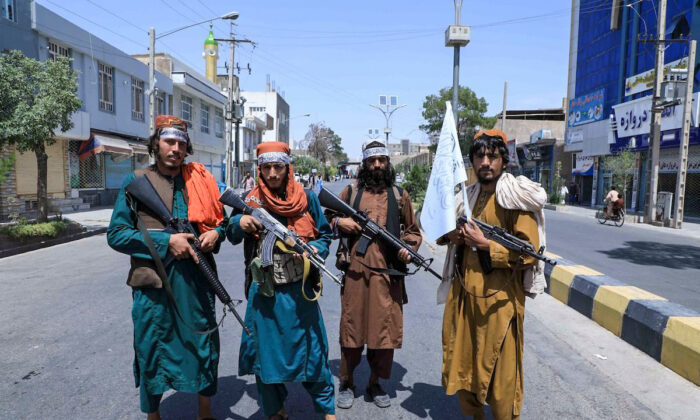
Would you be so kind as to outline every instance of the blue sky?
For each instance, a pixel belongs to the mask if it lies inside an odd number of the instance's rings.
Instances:
[[[97,0],[38,0],[41,4],[130,54],[147,52],[149,27],[154,26],[157,34],[234,10],[240,13],[236,29],[237,36],[244,36],[259,43],[255,50],[246,45],[236,49],[236,60],[243,69],[249,62],[253,73],[240,73],[242,90],[264,90],[267,73],[284,94],[291,107],[291,138],[302,139],[309,123],[323,121],[343,138],[343,145],[350,156],[359,156],[368,128],[384,128],[384,116],[368,104],[377,103],[379,94],[397,94],[400,103],[408,105],[392,116],[392,142],[405,138],[420,142],[427,138],[420,130],[422,103],[426,96],[452,84],[453,50],[444,46],[444,29],[455,21],[453,0],[297,1],[151,0],[108,2]],[[508,109],[559,107],[566,94],[571,2],[567,0],[495,0],[487,1],[465,0],[462,7],[462,24],[472,26],[471,43],[461,50],[460,84],[469,87],[488,101],[490,115],[502,110],[503,82],[508,81]],[[157,40],[156,51],[167,51],[204,74],[202,47],[209,25],[203,24]],[[220,21],[213,27],[216,37],[227,38],[229,24]],[[220,46],[219,67],[228,58],[228,47]],[[308,113],[311,117],[296,117]]]

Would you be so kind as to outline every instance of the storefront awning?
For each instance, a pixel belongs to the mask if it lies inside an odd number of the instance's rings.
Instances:
[[[139,154],[148,155],[148,149],[146,145],[144,144],[132,141],[128,141],[129,145],[132,149],[134,154]]]
[[[135,153],[142,153],[143,149],[147,155],[147,150],[145,146],[134,142],[130,142],[123,138],[116,136],[101,134],[95,134],[93,133],[88,140],[82,142],[79,148],[78,154],[81,161],[96,154],[105,152],[128,157]]]

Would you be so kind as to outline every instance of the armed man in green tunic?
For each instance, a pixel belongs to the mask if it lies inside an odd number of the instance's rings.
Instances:
[[[133,288],[132,318],[134,325],[134,373],[136,386],[140,388],[140,407],[149,420],[159,419],[159,405],[163,393],[170,388],[187,392],[198,393],[198,419],[212,418],[209,398],[216,393],[219,355],[219,331],[198,335],[197,331],[210,330],[216,326],[214,296],[197,267],[197,259],[189,243],[195,235],[184,233],[173,234],[162,232],[163,224],[146,209],[127,197],[124,188],[138,176],[146,176],[175,218],[188,219],[198,231],[201,251],[205,253],[216,251],[225,234],[225,216],[214,178],[200,163],[184,163],[185,156],[193,152],[184,120],[163,114],[156,119],[156,131],[149,144],[149,152],[156,157],[156,164],[128,175],[116,201],[107,235],[108,243],[113,249],[131,256],[131,266],[126,283]],[[165,261],[174,256],[174,262],[165,265],[167,279],[163,279],[157,274],[153,255]],[[147,229],[154,246],[151,250],[137,225],[140,221]],[[163,285],[166,281],[170,284],[172,296]]]

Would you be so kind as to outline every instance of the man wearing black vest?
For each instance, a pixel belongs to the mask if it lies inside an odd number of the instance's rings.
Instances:
[[[156,164],[127,175],[115,204],[107,234],[108,245],[117,251],[131,256],[131,266],[126,283],[132,287],[133,306],[131,312],[134,328],[134,373],[136,386],[140,388],[140,405],[149,420],[159,420],[159,407],[162,394],[169,389],[198,394],[198,419],[213,418],[209,399],[216,393],[219,356],[219,331],[204,334],[200,332],[216,327],[214,295],[197,267],[197,258],[190,245],[195,236],[188,233],[171,234],[162,231],[163,223],[148,210],[126,197],[125,187],[137,177],[145,175],[175,218],[187,219],[197,231],[201,250],[208,259],[211,251],[217,251],[225,234],[225,216],[215,179],[201,163],[185,163],[185,156],[193,153],[185,121],[173,116],[161,115],[156,118],[156,131],[149,142],[149,153],[156,158]],[[165,267],[164,278],[159,275],[155,261],[165,261],[168,256],[174,257],[174,261]]]
[[[338,408],[350,408],[353,403],[355,390],[353,372],[360,362],[363,350],[367,345],[367,358],[372,372],[366,392],[376,405],[383,408],[391,406],[390,399],[379,383],[379,378],[386,379],[390,376],[394,350],[402,346],[403,324],[402,307],[407,301],[403,277],[386,273],[387,269],[403,270],[411,257],[405,249],[397,253],[391,252],[381,243],[372,240],[364,256],[357,255],[356,249],[361,227],[351,219],[327,211],[326,215],[336,236],[347,242],[348,255],[343,287],[341,291],[341,315],[339,339],[341,347],[340,386],[336,400]],[[357,182],[348,186],[341,192],[340,197],[356,209],[366,212],[379,225],[403,240],[417,251],[422,241],[408,193],[394,184],[395,172],[390,162],[388,150],[383,141],[373,140],[363,145],[363,161],[359,170]]]

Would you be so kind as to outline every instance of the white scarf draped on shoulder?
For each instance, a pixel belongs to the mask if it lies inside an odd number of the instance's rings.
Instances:
[[[503,173],[497,182],[495,191],[497,203],[505,209],[526,211],[533,213],[537,223],[538,229],[540,246],[546,246],[544,207],[548,196],[540,185],[524,176],[515,177],[508,173]],[[526,295],[532,298],[545,291],[546,283],[544,272],[544,262],[538,261],[536,265],[528,268],[523,272],[523,285]],[[443,280],[438,288],[437,297],[437,304],[445,303],[454,274],[457,245],[448,245],[447,252],[442,274]],[[467,187],[467,197],[472,211],[480,191],[480,184],[477,182]],[[455,196],[457,218],[463,215],[463,208],[464,204],[461,193]]]

